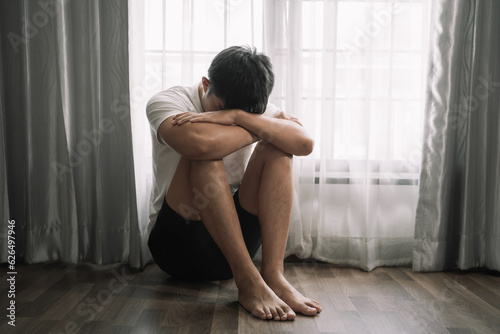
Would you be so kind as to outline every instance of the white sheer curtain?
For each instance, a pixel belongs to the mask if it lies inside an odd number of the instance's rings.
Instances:
[[[295,160],[297,196],[286,253],[370,270],[379,265],[407,265],[411,263],[421,146],[424,77],[427,52],[428,0],[403,1],[299,0],[176,0],[129,1],[130,33],[131,93],[139,215],[145,234],[151,177],[150,136],[144,112],[146,100],[157,91],[176,85],[191,85],[205,75],[211,60],[217,52],[230,45],[250,44],[272,57],[276,78],[276,84],[271,101],[288,112],[297,115],[316,140],[316,148],[311,156]]]

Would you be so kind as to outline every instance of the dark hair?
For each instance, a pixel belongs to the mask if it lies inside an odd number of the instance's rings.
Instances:
[[[268,103],[268,99],[274,85],[274,76],[270,59],[265,55],[261,53],[257,53],[255,48],[251,48],[247,46],[232,46],[222,51],[216,55],[211,64],[208,71],[210,86],[208,94],[213,94],[225,102],[225,109],[241,109],[247,112],[252,113],[260,114],[264,112]]]

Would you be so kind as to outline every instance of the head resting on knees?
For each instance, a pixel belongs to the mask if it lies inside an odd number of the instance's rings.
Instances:
[[[215,99],[218,103],[218,109],[241,109],[249,113],[262,114],[265,110],[274,85],[274,75],[270,58],[261,53],[257,53],[256,49],[246,46],[233,46],[219,52],[212,61],[208,71],[208,78],[203,77],[202,82],[207,93],[207,98]]]

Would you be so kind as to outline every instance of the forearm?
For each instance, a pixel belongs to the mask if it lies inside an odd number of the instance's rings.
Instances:
[[[248,130],[238,126],[228,126],[216,124],[204,123],[186,123],[181,126],[177,125],[172,125],[167,121],[168,123],[162,125],[160,134],[167,144],[183,156],[192,160],[212,160],[221,159],[241,148],[256,142],[259,138]]]
[[[200,141],[203,142],[202,147],[202,151],[192,160],[208,160],[221,159],[234,152],[259,140],[259,137],[247,130],[239,126],[227,126],[215,124],[206,124],[207,126],[203,127],[203,132],[198,134],[200,137]]]
[[[252,114],[242,111],[238,113],[238,114],[235,120],[236,124],[249,131],[255,134],[260,138],[272,144],[284,152],[294,155],[301,156],[308,155],[313,151],[314,142],[302,126],[295,122],[287,119],[281,119]]]

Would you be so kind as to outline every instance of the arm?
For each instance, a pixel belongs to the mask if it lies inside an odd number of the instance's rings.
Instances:
[[[314,146],[314,142],[297,119],[290,116],[281,111],[277,118],[272,118],[260,115],[251,114],[238,109],[235,121],[236,124],[254,133],[259,137],[274,145],[281,150],[287,153],[298,156],[304,156],[309,155],[312,151]]]
[[[185,157],[192,160],[210,160],[221,159],[226,156],[241,148],[251,144],[258,140],[258,137],[251,132],[239,126],[228,126],[210,123],[195,123],[185,122],[185,124],[174,122],[176,115],[163,121],[159,127],[158,132],[159,136],[171,147],[180,154]],[[192,113],[185,113],[188,114],[196,114]]]
[[[202,122],[206,122],[225,125],[237,125],[256,135],[260,138],[272,144],[284,152],[294,155],[303,156],[311,153],[314,146],[314,141],[307,133],[297,119],[290,116],[281,111],[276,118],[272,118],[261,115],[251,114],[241,110],[233,109],[235,110],[227,110],[216,112],[206,112],[202,114],[179,116],[178,124],[183,124],[187,122],[195,123]]]

